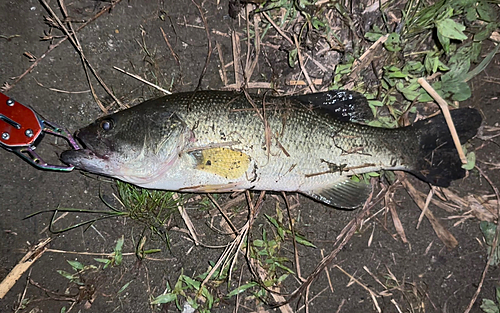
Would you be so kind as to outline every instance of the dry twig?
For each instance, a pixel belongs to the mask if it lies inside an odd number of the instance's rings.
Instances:
[[[52,238],[47,238],[37,244],[28,251],[25,255],[3,280],[0,284],[0,299],[2,299],[7,293],[15,284],[20,277],[25,273],[34,262],[40,258],[47,249],[47,245],[51,242]]]
[[[497,219],[497,224],[496,231],[494,239],[492,243],[492,247],[489,255],[479,283],[477,289],[464,313],[468,313],[472,308],[478,297],[481,290],[492,259],[496,252],[496,248],[497,250],[500,236],[500,224]],[[497,216],[500,216],[500,194],[498,189],[492,182],[487,175],[483,172],[481,168],[474,166],[488,182],[494,191],[497,199]]]
[[[452,119],[449,110],[447,102],[440,96],[424,78],[419,78],[417,81],[431,96],[438,104],[442,111],[448,126],[454,142],[460,158],[463,164],[467,164],[467,159],[464,153],[457,133]]]
[[[208,24],[205,16],[202,10],[201,6],[196,3],[195,0],[192,0],[192,2],[197,8],[199,12],[204,25],[204,27],[206,34],[208,47],[207,50],[207,55],[203,69],[201,74],[199,78],[198,84],[195,90],[199,90],[201,87],[202,81],[204,77],[207,70],[212,52],[212,45],[210,33],[208,26]]]
[[[299,62],[300,67],[308,83],[309,89],[310,87],[311,92],[317,92],[316,88],[315,88],[313,83],[306,69],[298,40],[296,35],[293,36],[294,40],[297,51],[297,54]]]
[[[448,248],[454,248],[458,245],[458,241],[455,238],[439,221],[429,209],[425,213],[425,215],[431,224],[436,234],[441,240]],[[423,210],[425,206],[425,202],[421,196],[418,193],[413,185],[412,186],[402,172],[397,172],[396,174],[401,182],[415,202],[419,208]]]
[[[115,66],[113,66],[113,69],[117,70],[138,80],[160,91],[168,95],[172,94],[171,93],[171,92],[163,88],[144,79],[138,75],[133,74]]]

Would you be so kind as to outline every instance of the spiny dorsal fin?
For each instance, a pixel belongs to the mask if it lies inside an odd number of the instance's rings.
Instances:
[[[348,179],[347,179],[331,186],[316,190],[308,191],[303,193],[316,200],[335,207],[343,209],[354,209],[364,204],[371,191],[371,186],[362,182],[358,182]]]
[[[373,119],[373,114],[364,95],[355,91],[343,90],[333,90],[331,91],[293,96],[292,98],[306,105],[311,105],[313,109],[323,112],[341,121],[350,122],[367,123]]]

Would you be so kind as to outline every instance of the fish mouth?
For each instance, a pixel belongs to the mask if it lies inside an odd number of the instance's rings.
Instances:
[[[102,164],[109,159],[109,156],[97,153],[94,147],[79,136],[79,131],[77,131],[74,136],[78,141],[80,145],[81,149],[77,150],[67,150],[61,153],[60,160],[64,163],[75,167],[76,168],[84,170],[91,172],[102,172]]]

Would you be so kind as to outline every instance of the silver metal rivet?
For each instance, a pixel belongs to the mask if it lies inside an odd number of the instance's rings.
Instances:
[[[28,129],[25,131],[25,135],[30,138],[33,137],[34,134],[33,131],[34,130]]]
[[[9,106],[13,106],[15,102],[13,99],[8,99],[7,102],[8,107]]]
[[[10,138],[10,134],[8,132],[4,132],[3,134],[2,132],[2,139],[4,140],[8,140]]]

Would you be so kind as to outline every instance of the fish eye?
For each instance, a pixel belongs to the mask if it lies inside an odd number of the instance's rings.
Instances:
[[[100,126],[103,130],[108,131],[112,129],[114,125],[114,121],[111,119],[106,119],[102,121],[101,120]]]

